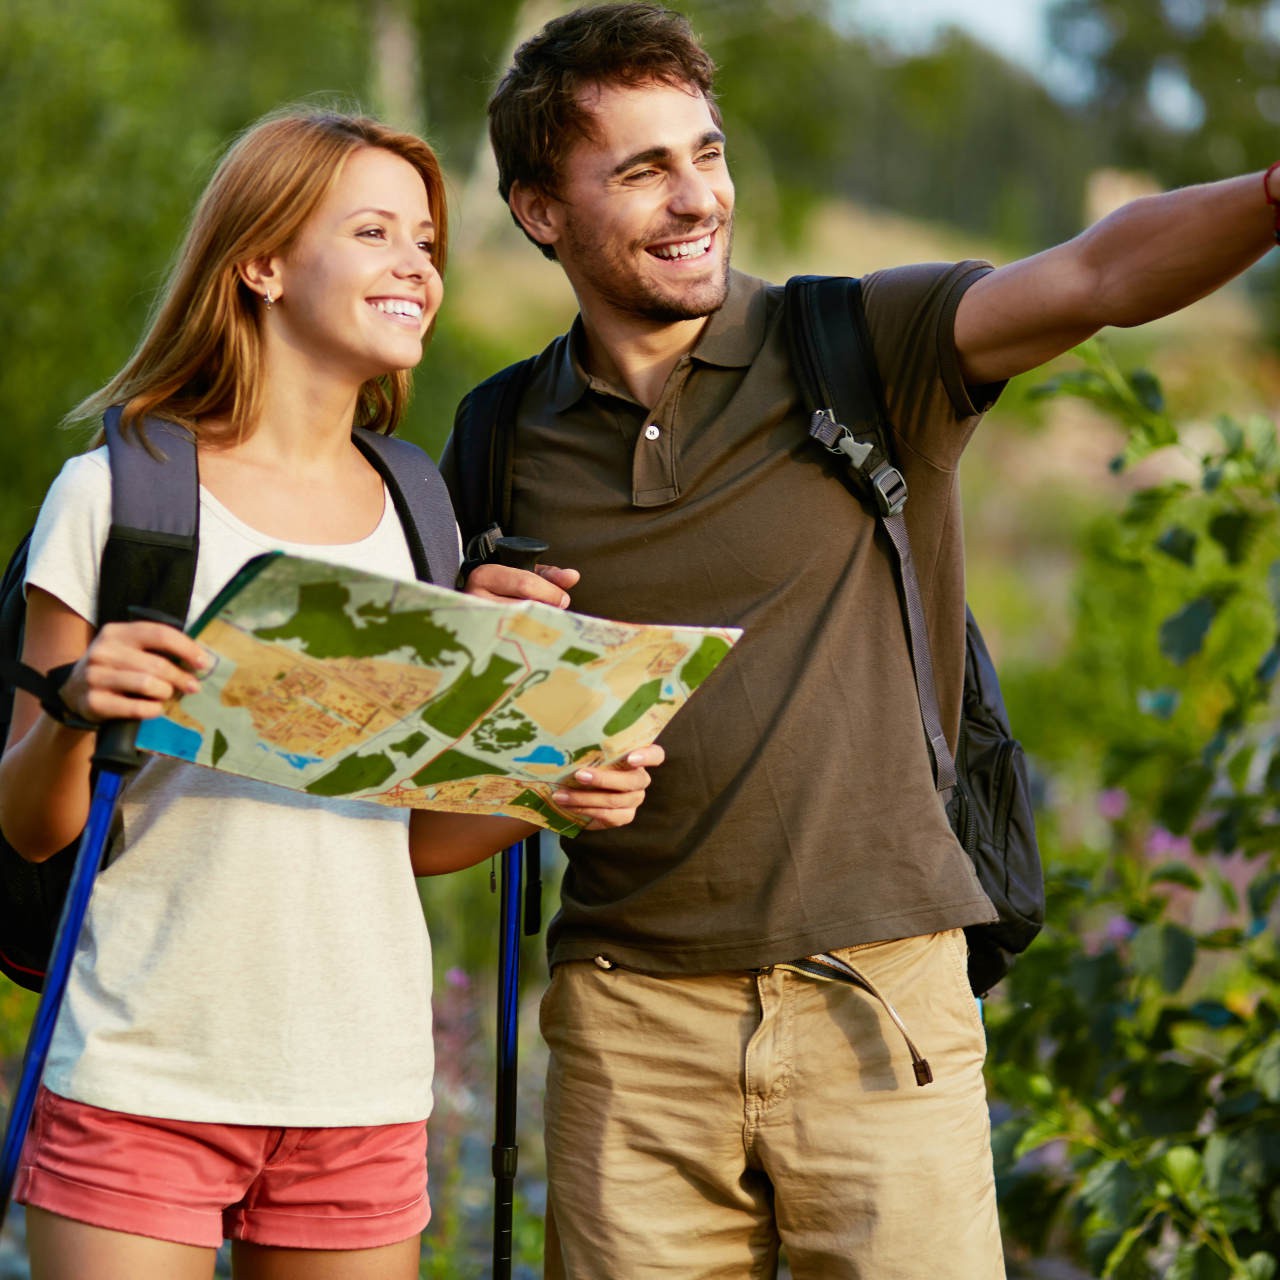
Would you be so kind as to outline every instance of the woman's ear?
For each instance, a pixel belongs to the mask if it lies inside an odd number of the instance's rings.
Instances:
[[[237,271],[242,281],[254,293],[273,302],[279,300],[283,291],[283,285],[281,265],[278,258],[264,258],[251,260],[237,265]]]
[[[541,245],[554,246],[560,237],[562,220],[560,201],[540,190],[515,182],[511,187],[508,200],[511,211],[521,226],[532,239]]]

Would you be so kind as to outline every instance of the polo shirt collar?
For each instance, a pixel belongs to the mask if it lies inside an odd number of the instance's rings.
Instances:
[[[766,328],[766,282],[731,269],[729,288],[724,305],[712,315],[690,355],[701,363],[723,367],[745,367],[751,364],[763,344]],[[567,333],[557,340],[552,369],[552,404],[556,412],[564,412],[578,402],[591,385],[581,357],[585,341],[580,314]]]

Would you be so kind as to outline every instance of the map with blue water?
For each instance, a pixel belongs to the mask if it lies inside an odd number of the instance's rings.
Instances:
[[[387,805],[514,816],[570,836],[578,825],[549,798],[579,768],[612,764],[653,739],[730,651],[740,634],[736,629],[623,624],[532,603],[494,603],[421,583],[405,582],[274,552],[250,561],[189,629],[215,658],[198,691],[172,703],[163,718],[142,723],[140,748],[317,795],[360,799]]]

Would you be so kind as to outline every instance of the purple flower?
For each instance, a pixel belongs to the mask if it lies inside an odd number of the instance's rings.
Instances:
[[[1100,791],[1097,798],[1097,806],[1099,814],[1108,821],[1117,821],[1127,813],[1129,798],[1126,791],[1120,788],[1111,788]]]
[[[451,967],[444,975],[446,986],[456,990],[466,990],[470,985],[470,977],[463,969],[456,967]]]
[[[1107,920],[1104,931],[1104,936],[1109,942],[1118,943],[1128,940],[1136,931],[1136,925],[1128,917],[1121,915],[1114,915]]]
[[[1150,831],[1145,844],[1147,856],[1167,858],[1184,858],[1192,855],[1192,845],[1187,837],[1173,835],[1162,827],[1156,826]]]

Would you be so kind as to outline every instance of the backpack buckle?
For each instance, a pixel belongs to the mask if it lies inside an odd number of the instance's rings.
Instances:
[[[900,471],[885,459],[874,440],[860,439],[836,419],[830,408],[813,412],[809,434],[831,453],[843,456],[858,479],[868,490],[881,516],[896,516],[903,510],[908,496],[907,484]]]
[[[463,589],[471,572],[480,565],[493,561],[497,542],[503,535],[499,524],[493,523],[489,527],[473,536],[466,546],[464,556],[460,565],[456,583],[457,589]]]
[[[905,505],[908,494],[906,482],[898,469],[886,463],[879,468],[868,480],[876,502],[882,516],[893,516],[899,514]]]

